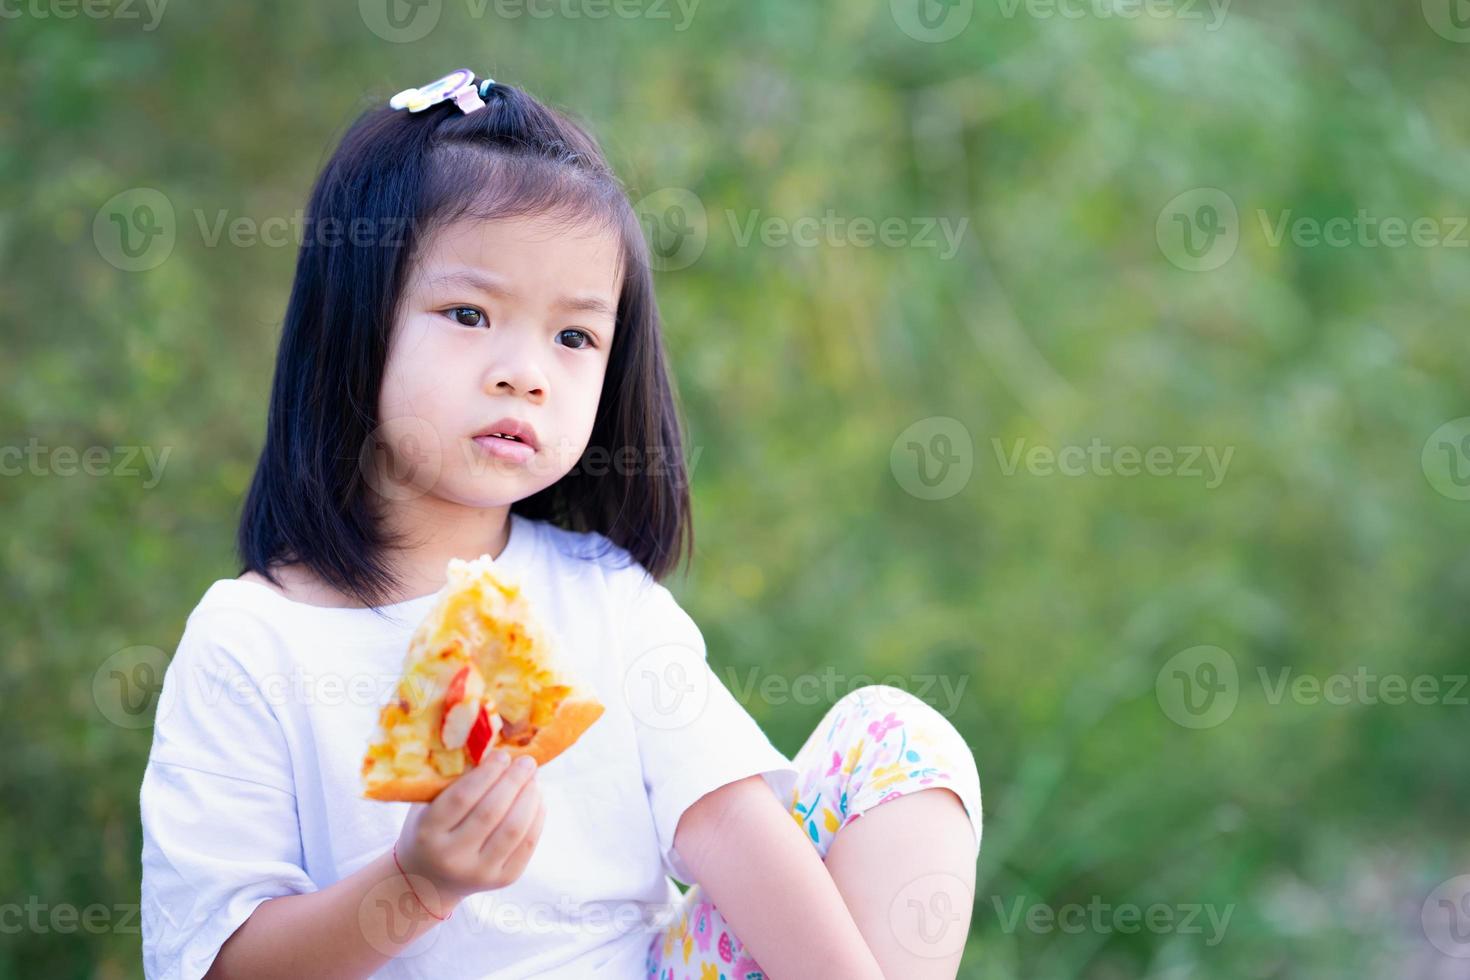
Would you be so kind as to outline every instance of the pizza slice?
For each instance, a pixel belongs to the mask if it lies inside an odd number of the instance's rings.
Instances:
[[[604,707],[589,691],[579,687],[556,662],[547,634],[535,620],[523,591],[498,575],[488,555],[472,561],[450,560],[447,589],[417,628],[411,640],[402,676],[391,699],[380,710],[378,728],[362,763],[364,796],[375,800],[428,802],[492,749],[502,748],[513,756],[530,755],[542,766],[572,745],[602,714]]]

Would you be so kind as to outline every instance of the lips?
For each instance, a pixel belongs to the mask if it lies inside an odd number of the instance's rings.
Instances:
[[[478,441],[482,439],[500,439],[507,442],[519,443],[529,447],[533,452],[539,449],[539,442],[534,428],[529,423],[506,416],[482,428],[472,437]]]

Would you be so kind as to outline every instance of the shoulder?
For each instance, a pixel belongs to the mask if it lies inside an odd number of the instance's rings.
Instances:
[[[592,531],[573,531],[543,522],[540,531],[543,543],[540,559],[560,584],[559,592],[578,595],[578,602],[596,601],[607,604],[625,626],[636,627],[641,619],[664,619],[668,614],[679,615],[667,607],[678,606],[669,590],[655,579],[627,548],[616,543],[603,533]]]
[[[247,571],[235,580],[255,584],[293,602],[316,606],[335,607],[354,606],[354,602],[338,590],[319,579],[302,565],[286,565],[273,570],[275,582],[255,570]]]
[[[312,593],[295,575],[288,579],[278,576],[279,585],[256,573],[248,572],[238,577],[215,580],[205,591],[188,616],[173,659],[181,666],[231,670],[247,673],[276,669],[289,651],[287,621],[296,622],[296,612],[307,607],[297,604],[308,600],[298,598]]]
[[[553,561],[567,569],[574,569],[599,575],[622,586],[636,588],[652,580],[643,565],[636,560],[626,548],[615,543],[600,531],[573,531],[544,522],[538,522],[541,526],[541,534]]]

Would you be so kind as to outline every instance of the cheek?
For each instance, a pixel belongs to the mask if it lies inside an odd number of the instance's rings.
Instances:
[[[420,323],[411,320],[401,326],[390,347],[379,392],[378,416],[381,421],[413,416],[435,423],[444,421],[443,412],[452,401],[448,394],[455,389],[449,375],[465,362],[450,351],[439,350],[435,332],[427,329]]]
[[[590,436],[596,419],[603,382],[603,374],[600,370],[596,372],[589,372],[570,388],[571,394],[567,415],[572,427],[583,444]]]

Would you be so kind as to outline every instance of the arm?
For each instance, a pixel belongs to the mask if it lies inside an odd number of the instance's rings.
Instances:
[[[881,970],[821,858],[766,786],[759,774],[725,785],[699,798],[679,819],[674,846],[699,883],[769,976],[774,978],[805,977],[882,978]]]
[[[511,766],[507,755],[487,752],[485,759],[427,805],[414,805],[398,839],[397,852],[405,873],[400,873],[391,853],[384,854],[355,873],[319,891],[265,900],[223,945],[205,977],[311,976],[352,978],[368,976],[433,927],[469,894],[506,887],[519,878],[537,847],[546,812],[531,766]]]
[[[352,875],[320,891],[270,899],[261,904],[224,944],[206,975],[206,980],[264,976],[365,977],[439,923],[420,908],[393,862],[391,854],[384,854]],[[421,885],[415,887],[438,916],[447,915],[457,902],[446,897],[436,902]]]

